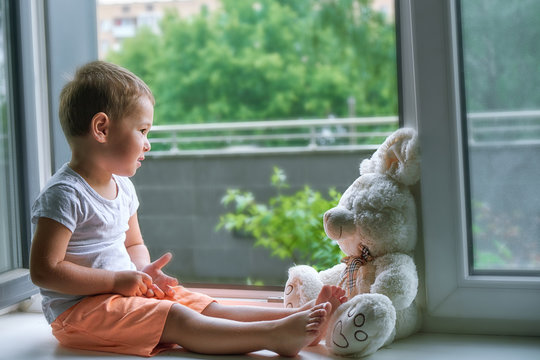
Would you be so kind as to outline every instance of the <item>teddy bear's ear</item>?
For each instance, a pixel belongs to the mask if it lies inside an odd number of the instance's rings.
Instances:
[[[374,161],[372,161],[372,160],[375,155],[375,152],[370,159],[364,159],[360,164],[360,169],[359,167],[360,173],[360,175],[371,173],[374,173],[376,170],[374,165],[375,165]]]
[[[418,181],[420,176],[420,164],[418,144],[418,137],[416,131],[410,128],[401,128],[389,136],[369,160],[364,160],[360,167],[361,174],[372,172],[386,174],[397,181],[406,185],[412,185]]]

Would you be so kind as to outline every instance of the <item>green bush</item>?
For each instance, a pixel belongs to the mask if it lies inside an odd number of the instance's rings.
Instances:
[[[329,200],[322,196],[320,192],[313,190],[308,186],[291,195],[286,195],[282,192],[289,187],[286,181],[286,176],[282,170],[275,166],[270,185],[276,189],[277,195],[269,199],[267,204],[258,203],[251,192],[245,192],[235,189],[229,189],[222,199],[222,203],[226,207],[234,204],[234,210],[221,216],[217,229],[224,228],[229,231],[238,231],[253,237],[255,241],[255,246],[261,246],[271,250],[271,254],[282,259],[291,259],[296,264],[303,264],[310,265],[320,270],[330,267],[338,263],[343,255],[337,244],[326,236],[323,226],[323,216],[326,211],[337,205],[341,195],[332,187],[328,192]]]

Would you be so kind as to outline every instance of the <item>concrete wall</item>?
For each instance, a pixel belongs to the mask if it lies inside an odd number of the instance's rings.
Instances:
[[[533,216],[540,217],[540,196],[539,192],[540,166],[540,146],[490,147],[477,147],[470,149],[471,185],[471,196],[478,201],[489,203],[493,209],[499,212],[511,209],[517,209]]]
[[[482,234],[473,237],[475,250],[478,254],[485,253],[499,254],[502,260],[474,263],[479,268],[521,269],[540,270],[540,264],[540,204],[539,182],[540,176],[540,146],[536,145],[523,146],[477,147],[470,149],[471,185],[471,196],[476,206],[472,208],[472,218],[477,234]],[[500,249],[501,244],[506,246],[506,251]]]
[[[229,187],[253,192],[258,201],[265,201],[276,193],[270,186],[270,177],[276,165],[286,172],[291,193],[301,189],[307,184],[326,195],[329,188],[334,187],[342,193],[357,177],[359,162],[371,154],[354,152],[356,153],[336,153],[220,156],[147,158],[133,179],[140,198],[139,219],[143,235],[153,258],[167,251],[172,251],[176,257],[165,270],[185,281],[195,281],[206,282],[227,281],[246,285],[246,279],[263,281],[265,285],[282,285],[287,276],[287,269],[293,264],[271,256],[269,251],[261,247],[253,248],[253,239],[231,235],[226,230],[214,231],[220,216],[227,210],[219,203]]]

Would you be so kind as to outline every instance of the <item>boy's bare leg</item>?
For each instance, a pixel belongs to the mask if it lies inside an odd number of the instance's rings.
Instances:
[[[203,315],[231,320],[247,322],[258,321],[277,320],[293,314],[299,312],[301,309],[291,308],[281,308],[257,306],[231,305],[225,305],[217,303],[211,303],[202,313]],[[315,305],[315,303],[310,304],[312,305],[302,310],[307,310]]]
[[[317,305],[310,309],[298,312],[278,320],[247,322],[237,321],[206,316],[179,304],[174,304],[169,311],[160,342],[165,343],[176,343],[190,351],[209,354],[241,354],[266,349],[273,351],[283,356],[294,356],[303,348],[320,335],[319,329],[326,324],[331,307],[329,301]]]
[[[273,308],[258,306],[252,306],[234,305],[230,306],[217,303],[211,303],[202,313],[203,315],[239,321],[252,321],[275,320],[288,316],[297,312],[307,310],[320,303],[329,302],[332,304],[332,309],[328,316],[329,317],[338,306],[346,300],[345,291],[336,286],[325,285],[322,289],[317,299],[311,301],[299,308]]]
[[[328,317],[329,320],[334,311],[343,303],[347,301],[346,292],[341,287],[335,286],[325,285],[322,289],[315,301],[315,305],[323,303],[330,302],[332,306],[331,311]],[[316,346],[324,336],[328,325],[328,321],[327,321],[321,326],[319,335],[310,343],[310,346]]]

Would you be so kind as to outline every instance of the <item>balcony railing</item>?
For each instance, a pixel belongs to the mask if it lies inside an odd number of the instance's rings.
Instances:
[[[388,116],[384,117],[341,118],[239,122],[165,125],[157,125],[152,128],[150,140],[153,148],[148,156],[171,156],[196,155],[318,152],[370,150],[375,150],[398,126],[398,116]],[[469,124],[468,129],[470,146],[507,146],[540,145],[540,110],[530,111],[480,112],[468,114]]]
[[[529,111],[482,112],[468,113],[469,124],[468,128],[469,138],[469,143],[473,146],[519,146],[540,145],[540,110],[531,110]]]
[[[195,124],[157,125],[152,128],[150,140],[152,147],[149,156],[228,154],[253,153],[271,153],[333,151],[373,150],[390,134],[398,127],[398,116],[388,116],[387,117],[314,119],[308,120],[288,120]]]

